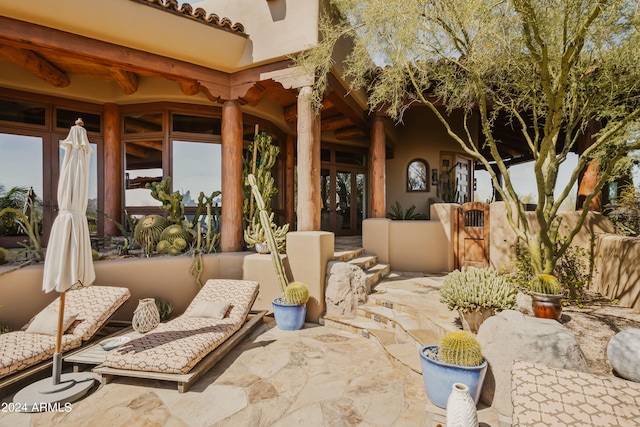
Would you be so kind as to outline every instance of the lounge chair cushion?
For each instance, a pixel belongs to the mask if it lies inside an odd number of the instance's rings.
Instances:
[[[207,318],[222,319],[225,317],[231,306],[231,303],[224,301],[198,301],[193,308],[189,313],[189,317],[202,317]]]
[[[38,334],[51,335],[57,335],[58,315],[58,310],[43,310],[36,316],[25,331],[25,332]],[[63,318],[63,330],[66,334],[67,330],[76,319],[78,314],[74,313],[71,313],[65,310]]]
[[[222,343],[243,325],[258,293],[258,283],[252,281],[213,279],[207,282],[196,296],[183,315],[163,324],[139,338],[134,339],[120,347],[107,353],[104,366],[119,369],[169,373],[188,373],[198,362]],[[208,317],[192,317],[193,313],[197,314],[201,301],[210,301],[229,302],[231,306],[226,317],[222,319],[215,319]]]
[[[72,326],[73,332],[62,335],[62,351],[65,352],[81,346],[83,342],[90,340],[95,334],[130,295],[129,290],[125,288],[105,286],[91,286],[83,288],[70,290],[66,293],[65,312],[77,313],[76,327]],[[55,335],[47,335],[25,332],[28,327],[20,331],[11,332],[0,335],[0,378],[22,370],[53,357],[55,350]],[[44,309],[57,312],[59,306],[59,297]],[[37,315],[29,322],[33,323]]]

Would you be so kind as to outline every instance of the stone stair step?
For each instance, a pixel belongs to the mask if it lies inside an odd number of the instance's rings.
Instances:
[[[367,285],[369,286],[369,290],[375,288],[379,282],[385,275],[389,273],[391,267],[387,264],[376,264],[365,271],[367,278]]]
[[[415,372],[420,374],[422,373],[421,368],[419,352],[419,349],[413,345],[408,343],[404,343],[400,344],[391,344],[384,347],[385,351],[391,356],[411,369]]]
[[[364,253],[364,248],[354,248],[356,249],[340,250],[334,252],[333,260],[338,261],[347,262],[355,258],[362,256]]]
[[[365,271],[373,266],[377,264],[377,256],[363,254],[359,256],[351,259],[347,262],[358,266]]]

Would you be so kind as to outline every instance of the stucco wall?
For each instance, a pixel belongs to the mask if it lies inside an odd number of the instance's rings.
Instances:
[[[95,285],[128,287],[131,293],[130,299],[114,314],[113,319],[118,320],[130,321],[140,298],[159,297],[172,302],[174,306],[174,314],[182,313],[199,290],[199,286],[189,272],[191,265],[191,257],[185,256],[170,257],[161,256],[147,259],[130,258],[115,260],[102,260],[94,263],[96,275]],[[42,290],[42,278],[43,264],[38,264],[5,274],[0,277],[0,320],[7,323],[14,329],[19,328],[59,295],[55,292],[45,294]],[[242,279],[242,260],[249,252],[204,255],[203,262],[202,284],[210,278]]]
[[[590,287],[592,291],[597,292],[611,299],[618,299],[623,307],[631,307],[636,311],[640,313],[640,238],[633,238],[608,234],[599,237],[596,246],[596,266],[598,272]]]
[[[402,122],[395,126],[397,142],[394,148],[394,158],[386,161],[386,198],[387,212],[391,212],[391,206],[399,201],[403,209],[408,209],[411,205],[415,205],[418,211],[429,217],[430,213],[427,203],[428,198],[437,196],[437,185],[430,185],[429,192],[408,192],[406,178],[407,167],[411,161],[417,158],[426,160],[429,166],[429,170],[439,169],[440,155],[442,151],[463,153],[459,145],[448,135],[444,127],[433,113],[425,108],[415,108],[406,112]],[[459,135],[463,133],[462,116],[456,112],[450,119],[452,127]],[[431,181],[430,172],[427,180]]]

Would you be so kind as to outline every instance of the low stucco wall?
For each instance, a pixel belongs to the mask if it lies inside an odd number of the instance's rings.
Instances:
[[[192,258],[187,256],[160,256],[145,259],[129,258],[113,260],[103,260],[94,262],[96,276],[95,285],[128,287],[132,296],[113,316],[114,320],[130,321],[140,298],[158,297],[172,302],[174,306],[174,314],[182,313],[200,289],[194,277],[189,274]],[[43,263],[26,267],[0,276],[0,320],[8,324],[14,329],[18,329],[58,296],[57,291],[45,294],[42,290]],[[242,279],[242,259],[250,253],[238,253],[212,254],[203,256],[203,270],[201,278],[202,283],[211,278]]]
[[[368,219],[363,221],[363,246],[366,252],[377,255],[380,262],[390,264],[392,270],[431,273],[438,273],[450,271],[450,241],[445,229],[446,223],[434,220],[427,221],[419,220],[402,221],[385,219]]]
[[[631,308],[640,313],[640,238],[634,238],[609,234],[600,236],[596,243],[596,263],[597,273],[589,289],[611,299],[618,299],[622,306]]]

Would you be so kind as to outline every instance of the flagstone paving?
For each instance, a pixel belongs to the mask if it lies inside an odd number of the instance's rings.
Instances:
[[[299,331],[280,331],[272,321],[258,328],[192,387],[188,393],[178,394],[175,385],[159,381],[118,378],[105,386],[100,386],[87,397],[72,404],[69,412],[51,412],[35,414],[13,413],[0,413],[0,427],[54,426],[191,426],[435,426],[445,421],[444,411],[430,404],[426,396],[422,377],[407,367],[391,360],[376,342],[351,333],[309,324]],[[497,415],[488,407],[479,412],[485,426],[497,426]],[[11,402],[8,396],[2,402]]]

